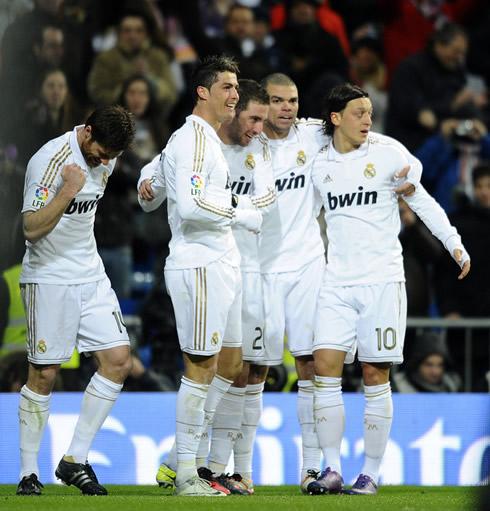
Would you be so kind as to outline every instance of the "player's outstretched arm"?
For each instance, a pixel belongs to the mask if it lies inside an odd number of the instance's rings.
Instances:
[[[453,253],[453,257],[460,266],[463,269],[458,277],[459,281],[460,280],[467,276],[470,270],[471,264],[469,259],[463,262],[463,258],[464,254],[463,250],[457,249],[455,249]]]

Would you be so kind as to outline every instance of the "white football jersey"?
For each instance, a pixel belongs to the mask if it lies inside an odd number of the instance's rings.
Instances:
[[[322,124],[320,120],[302,119],[296,121],[291,128],[287,137],[283,139],[268,139],[271,152],[277,205],[264,219],[259,237],[259,250],[261,270],[264,273],[274,273],[296,271],[324,253],[325,249],[317,219],[321,206],[321,200],[311,183],[311,171],[314,158],[326,140],[322,132]]]
[[[235,217],[235,210],[232,206],[231,181],[228,167],[221,148],[221,142],[215,130],[199,116],[191,115],[186,118],[186,123],[172,135],[162,154],[162,158],[158,166],[158,173],[164,172],[162,177],[155,177],[154,183],[159,183],[166,188],[169,224],[172,232],[165,268],[169,270],[202,267],[221,258],[233,266],[240,266],[240,257],[231,227]]]
[[[399,241],[400,219],[397,196],[393,190],[400,185],[400,180],[393,176],[410,163],[403,149],[385,137],[369,136],[367,141],[354,151],[342,154],[338,153],[330,141],[320,152],[314,162],[312,176],[313,183],[320,193],[323,201],[329,243],[326,279],[327,284],[337,286],[368,285],[405,280],[401,245]],[[444,211],[422,186],[418,185],[413,197],[403,198],[451,253],[456,248],[463,249],[460,238],[455,228],[451,226]]]
[[[87,176],[85,184],[71,202],[58,223],[52,231],[35,243],[26,242],[26,251],[23,261],[20,283],[75,284],[95,281],[103,278],[105,274],[104,266],[97,250],[93,228],[97,205],[103,195],[108,179],[113,171],[116,160],[112,160],[106,165],[102,164],[95,168],[89,168],[82,155],[77,139],[77,126],[74,130],[48,142],[32,157],[27,166],[24,191],[24,199],[22,212],[35,211],[46,206],[51,202],[63,185],[61,174],[64,165],[75,163],[85,170]]]
[[[228,164],[231,177],[231,190],[238,198],[238,208],[251,208],[256,207],[263,215],[267,215],[275,205],[274,179],[273,175],[270,150],[266,139],[262,137],[254,137],[247,146],[232,145],[222,144],[223,153]],[[260,272],[260,266],[258,247],[258,236],[241,226],[234,225],[232,229],[237,243],[241,258],[241,270],[248,272]]]

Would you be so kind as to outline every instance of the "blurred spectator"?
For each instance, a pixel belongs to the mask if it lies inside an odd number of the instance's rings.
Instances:
[[[169,128],[165,121],[165,116],[159,109],[156,100],[153,86],[150,80],[142,75],[137,75],[129,78],[123,85],[119,103],[127,109],[134,115],[136,128],[136,135],[134,144],[129,151],[134,153],[140,161],[140,168],[145,164],[152,160],[154,156],[162,150],[168,140],[170,133]],[[123,159],[126,152],[122,154]]]
[[[203,27],[197,0],[188,0],[176,10],[186,36],[193,46],[200,58],[210,55],[216,55],[225,54],[234,58],[239,62],[240,70],[240,77],[260,80],[269,73],[276,70],[270,68],[274,62],[269,60],[267,49],[256,44],[254,40],[254,9],[238,3],[231,5],[226,15],[224,27],[225,31],[224,35],[211,37],[207,35]],[[193,16],[189,16],[188,12],[193,12]]]
[[[27,103],[13,132],[13,141],[17,147],[19,164],[26,165],[35,152],[45,143],[54,138],[72,130],[73,126],[82,123],[85,118],[85,114],[70,94],[65,73],[60,69],[52,69],[41,74],[37,81],[39,90],[37,96]]]
[[[352,56],[350,60],[352,81],[368,93],[373,106],[372,131],[380,133],[384,133],[385,118],[388,101],[388,94],[386,88],[386,76],[383,58],[383,52],[381,40],[379,38],[371,36],[365,36],[354,40],[352,46]]]
[[[24,347],[24,350],[13,351],[0,358],[0,392],[5,393],[10,392],[14,392],[18,393],[22,387],[27,381],[28,369],[27,353]]]
[[[427,227],[409,207],[405,201],[400,198],[399,203],[400,216],[402,228],[399,237],[403,250],[403,255],[407,296],[407,316],[412,317],[427,317],[430,313],[430,305],[434,298],[432,266],[442,255],[444,248],[438,239],[434,237]],[[407,331],[408,336],[412,331]]]
[[[62,30],[57,26],[50,24],[39,28],[37,33],[31,35],[32,45],[30,52],[23,56],[21,61],[6,63],[2,62],[2,73],[0,77],[0,103],[3,113],[0,125],[2,137],[5,142],[11,142],[13,127],[18,120],[19,112],[23,112],[26,104],[37,96],[40,76],[48,69],[61,67],[64,54],[64,38]]]
[[[287,69],[283,71],[296,83],[299,95],[302,99],[301,110],[303,117],[321,117],[321,102],[319,98],[324,97],[325,91],[338,84],[348,80],[349,74],[349,63],[346,55],[343,51],[337,38],[326,31],[321,27],[316,17],[316,2],[312,0],[292,0],[288,4],[286,22],[284,28],[274,33],[278,45],[285,53],[287,60]]]
[[[143,75],[153,84],[157,105],[166,114],[170,111],[176,100],[176,94],[170,66],[171,56],[163,49],[154,43],[149,34],[150,23],[143,11],[124,11],[118,24],[117,43],[115,47],[102,52],[95,57],[88,79],[88,90],[90,98],[96,106],[115,104],[120,97],[123,85],[127,79],[135,75]]]
[[[474,168],[472,176],[474,195],[474,200],[468,200],[454,213],[449,215],[450,220],[465,241],[465,246],[471,257],[471,271],[469,276],[462,281],[457,279],[457,275],[451,267],[451,262],[443,256],[435,267],[435,284],[437,301],[441,315],[446,318],[488,318],[490,314],[490,266],[488,262],[488,256],[490,252],[490,161],[481,162]],[[486,386],[485,374],[489,368],[489,330],[473,330],[473,354],[472,365],[474,376],[473,380],[474,390],[485,391]],[[448,339],[456,360],[464,361],[464,345],[461,341],[461,330],[449,331]]]
[[[314,15],[322,29],[336,37],[346,57],[350,57],[350,49],[349,38],[345,26],[343,17],[338,13],[336,9],[332,9],[328,0],[306,0],[300,3],[307,3],[311,5],[314,10]],[[271,16],[271,29],[275,31],[283,29],[286,24],[288,15],[287,11],[292,4],[297,3],[295,0],[276,1],[270,8]],[[310,14],[306,12],[306,9],[302,8],[302,15],[309,18]],[[359,11],[359,6],[357,2],[356,11]]]
[[[433,33],[426,47],[423,51],[409,57],[399,64],[392,78],[389,89],[389,100],[386,123],[386,133],[402,142],[410,151],[415,152],[437,129],[440,122],[445,118],[455,116],[458,111],[465,110],[467,118],[475,117],[487,101],[485,94],[475,94],[467,85],[467,77],[463,66],[468,47],[468,39],[465,30],[458,25],[447,24]]]
[[[458,202],[468,196],[473,197],[472,170],[481,158],[490,160],[490,136],[484,123],[476,117],[468,119],[449,118],[442,121],[438,132],[427,140],[416,153],[423,165],[422,182],[429,192],[449,214],[458,208]]]
[[[387,69],[388,81],[399,64],[407,57],[423,50],[433,32],[447,22],[464,24],[479,5],[483,4],[487,0],[378,0],[381,19],[383,25],[384,45],[384,58]]]
[[[396,392],[406,393],[427,392],[458,392],[462,390],[462,382],[460,376],[455,372],[448,371],[448,367],[450,360],[449,353],[445,342],[440,338],[438,334],[431,332],[427,332],[420,335],[415,341],[411,351],[411,356],[409,356],[399,370],[393,373],[392,382],[392,389]]]

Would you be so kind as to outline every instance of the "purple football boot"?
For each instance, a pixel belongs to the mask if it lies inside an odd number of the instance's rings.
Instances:
[[[378,487],[371,477],[363,474],[360,474],[358,478],[354,484],[349,490],[345,491],[346,494],[353,495],[374,495],[378,493]]]
[[[332,471],[330,467],[327,467],[321,474],[319,478],[313,481],[309,484],[307,488],[307,492],[312,495],[329,494],[339,494],[343,492],[344,488],[344,482],[342,477],[337,471]]]

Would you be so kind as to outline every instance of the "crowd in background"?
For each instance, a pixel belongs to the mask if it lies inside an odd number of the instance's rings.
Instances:
[[[213,0],[104,0],[13,0],[0,3],[1,66],[0,71],[0,169],[2,177],[0,272],[0,332],[8,323],[9,280],[23,259],[23,242],[21,214],[24,174],[28,160],[45,142],[83,123],[94,108],[119,103],[133,113],[136,121],[136,144],[123,154],[97,211],[95,231],[100,254],[125,313],[140,316],[141,325],[131,329],[139,362],[125,387],[136,390],[176,390],[180,360],[172,308],[163,279],[163,265],[170,237],[165,208],[144,215],[137,204],[136,185],[141,167],[161,151],[172,132],[180,126],[193,107],[187,82],[196,60],[210,54],[233,55],[240,65],[240,78],[260,79],[272,72],[284,72],[296,82],[301,99],[300,117],[321,117],[322,98],[332,86],[349,81],[367,90],[374,106],[373,130],[395,137],[420,159],[424,168],[422,183],[450,216],[472,258],[472,272],[461,282],[448,255],[401,199],[400,208],[402,227],[400,238],[404,250],[409,317],[490,318],[490,154],[490,109],[487,96],[490,85],[490,5],[485,0]],[[393,388],[400,391],[461,391],[465,350],[462,330],[452,330],[445,340],[433,332],[409,333],[406,344],[406,362],[394,376]],[[474,330],[472,389],[487,392],[489,329]],[[5,351],[0,355],[0,391],[17,391],[25,375],[20,369],[25,359]],[[61,390],[85,388],[83,360],[73,378],[69,368],[62,372]],[[280,390],[281,373],[272,372],[267,385],[270,390]],[[346,373],[352,390],[357,390],[355,368]]]

